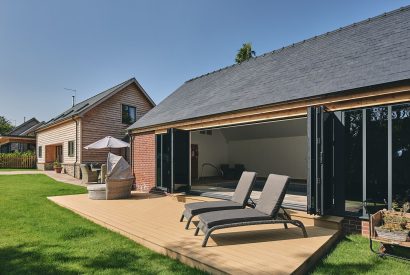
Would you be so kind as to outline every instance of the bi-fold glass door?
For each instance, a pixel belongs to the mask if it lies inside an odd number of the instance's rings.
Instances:
[[[361,216],[365,214],[362,204],[364,200],[388,204],[388,208],[399,208],[406,202],[410,201],[410,169],[406,168],[410,166],[410,104],[403,103],[398,105],[376,106],[366,108],[333,112],[326,111],[325,107],[309,107],[308,112],[308,196],[308,213],[321,215],[330,214]]]
[[[180,129],[171,128],[167,130],[167,133],[158,135],[156,137],[156,186],[163,188],[172,193],[179,192],[188,191],[190,180],[189,176],[190,148],[190,140],[189,131],[180,130]]]
[[[344,128],[341,119],[341,112],[327,112],[323,106],[318,107],[310,107],[308,110],[307,124],[308,136],[308,158],[307,201],[307,212],[310,214],[324,215],[335,211],[341,205],[343,198],[343,177],[344,165],[343,156],[344,141],[343,134]]]

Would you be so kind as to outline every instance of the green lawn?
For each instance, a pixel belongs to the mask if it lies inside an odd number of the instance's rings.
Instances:
[[[409,262],[390,258],[380,258],[369,250],[369,240],[359,235],[350,235],[345,237],[317,267],[312,274],[384,274],[410,274],[410,267]],[[374,249],[377,250],[378,244],[374,244]]]
[[[126,273],[141,274],[202,274],[197,270],[189,267],[175,260],[151,251],[120,235],[97,225],[47,200],[47,196],[84,193],[84,188],[57,182],[44,175],[0,175],[0,274],[72,274],[87,273],[110,274],[122,274]]]
[[[0,168],[0,172],[5,171],[37,171],[37,169],[33,168]]]
[[[46,196],[85,193],[85,188],[57,182],[44,175],[0,175],[0,274],[76,274],[81,273],[116,274],[132,273],[145,274],[201,274],[201,272],[169,258],[151,251],[120,235],[105,229],[47,200]],[[368,240],[358,235],[351,235],[344,238],[316,268],[312,274],[409,274],[409,263],[389,258],[382,259],[371,253],[368,247]]]

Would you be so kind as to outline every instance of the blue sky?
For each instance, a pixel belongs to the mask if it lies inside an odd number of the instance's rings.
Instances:
[[[71,94],[63,88],[77,89],[77,102],[135,76],[157,104],[190,78],[233,64],[236,52],[244,42],[251,42],[258,55],[343,26],[410,4],[410,1],[359,1],[355,0],[333,1],[248,1],[233,0],[183,1],[129,1],[123,0],[101,1],[44,1],[0,0],[0,114],[5,116],[14,123],[21,124],[24,116],[29,118],[34,116],[41,120],[48,120],[71,106]]]

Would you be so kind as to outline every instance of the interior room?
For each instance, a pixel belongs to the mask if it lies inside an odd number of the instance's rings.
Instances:
[[[306,118],[293,119],[231,127],[209,129],[191,132],[191,192],[217,197],[222,197],[233,192],[243,170],[257,172],[257,178],[252,195],[257,197],[263,187],[267,176],[271,173],[287,175],[292,179],[287,192],[287,198],[294,197],[293,203],[299,204],[299,208],[306,208],[307,150],[307,139]]]

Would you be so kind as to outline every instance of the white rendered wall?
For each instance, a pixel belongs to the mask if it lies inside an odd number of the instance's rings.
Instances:
[[[211,163],[219,168],[221,164],[228,164],[228,148],[227,143],[224,137],[219,130],[213,130],[211,135],[201,134],[198,132],[191,132],[191,144],[198,144],[199,155],[198,162],[198,175],[201,176],[202,163]],[[214,169],[208,166],[206,166],[203,171],[202,177],[211,176],[219,176],[218,172]]]
[[[263,139],[241,140],[228,142],[228,150],[229,162],[231,165],[236,163],[240,164],[244,164],[246,169],[250,171],[256,171],[258,176],[265,177],[270,173],[273,173],[287,175],[293,178],[302,179],[307,179],[307,173],[306,155],[307,149],[307,136],[298,136],[296,137],[272,138]]]

